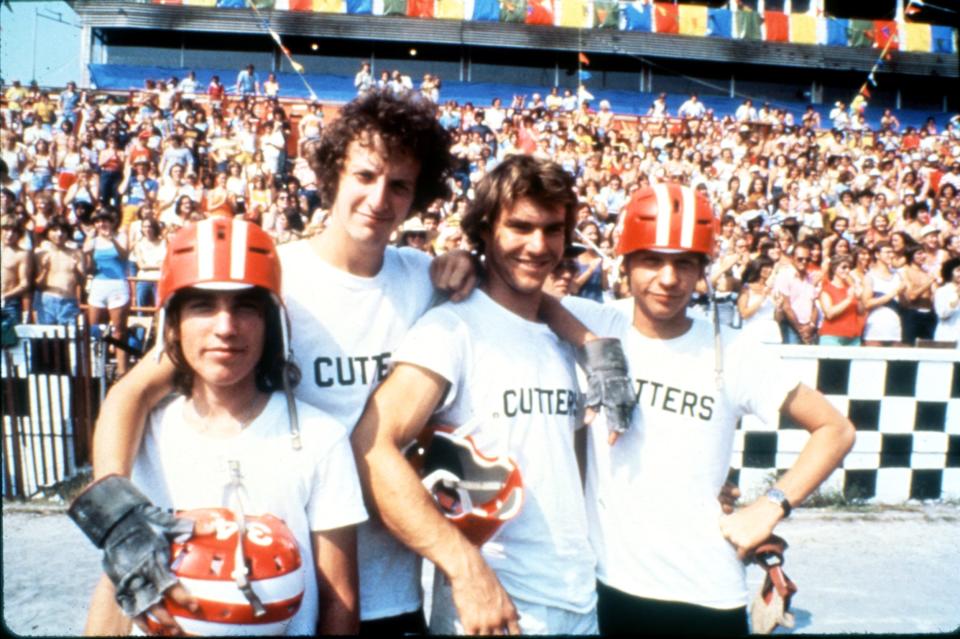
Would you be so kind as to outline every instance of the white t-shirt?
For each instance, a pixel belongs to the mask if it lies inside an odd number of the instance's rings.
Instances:
[[[895,309],[888,305],[875,307],[868,312],[862,336],[864,340],[889,341],[900,341],[902,337],[900,316]],[[888,294],[900,286],[901,278],[899,272],[893,272],[889,278],[881,278],[872,269],[866,276],[872,284],[873,297],[880,297]]]
[[[678,338],[665,340],[646,338],[632,327],[630,318],[620,310],[567,296],[562,302],[597,335],[621,338],[639,401],[632,428],[610,447],[602,412],[589,428],[586,497],[591,540],[598,557],[598,577],[603,583],[634,596],[690,603],[720,609],[731,609],[747,604],[743,564],[737,559],[734,547],[723,538],[719,529],[720,505],[717,498],[729,469],[737,420],[747,413],[771,419],[798,380],[784,373],[773,356],[749,340],[735,340],[731,331],[723,335],[723,386],[717,389],[713,328],[710,322],[694,320],[691,329]]]
[[[386,375],[393,350],[433,300],[434,292],[429,276],[430,257],[421,251],[388,247],[380,273],[371,278],[356,276],[329,265],[314,252],[309,240],[284,244],[278,248],[283,274],[283,294],[292,327],[292,345],[294,360],[302,372],[302,380],[295,392],[299,399],[320,408],[352,431],[360,417],[368,397]],[[358,555],[362,620],[389,617],[417,610],[421,605],[420,558],[390,535],[377,519],[371,519],[358,530]]]
[[[957,289],[951,282],[938,288],[934,295],[934,307],[938,320],[935,332],[934,339],[942,341],[955,341],[960,340],[960,306],[957,306],[958,294]]]
[[[302,450],[296,451],[291,444],[286,401],[281,393],[274,393],[259,416],[240,433],[232,437],[212,437],[188,425],[184,419],[185,397],[181,395],[157,407],[149,416],[146,431],[133,467],[132,480],[156,506],[180,510],[232,506],[223,502],[225,487],[232,481],[228,461],[238,461],[247,498],[244,508],[247,515],[271,514],[284,521],[297,540],[305,573],[305,589],[301,607],[287,628],[287,634],[314,634],[319,612],[310,532],[334,529],[359,523],[367,518],[355,465],[346,430],[338,423],[311,406],[298,402],[297,407],[302,433]]]
[[[470,435],[485,455],[508,455],[518,464],[524,484],[524,502],[519,515],[504,524],[480,550],[512,598],[588,614],[595,607],[595,558],[588,541],[585,509],[572,438],[581,418],[572,349],[543,324],[530,322],[503,308],[478,289],[465,301],[458,304],[447,303],[430,310],[410,331],[395,355],[395,361],[414,364],[435,372],[451,383],[436,417]]]

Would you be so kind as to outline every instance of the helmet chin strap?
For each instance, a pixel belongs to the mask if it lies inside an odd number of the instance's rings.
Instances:
[[[721,335],[719,313],[716,298],[716,293],[708,277],[705,273],[704,278],[708,293],[711,320],[713,325],[714,337],[715,365],[715,383],[718,390],[723,389],[723,372],[722,349]]]
[[[289,316],[286,312],[285,308],[279,300],[275,300],[277,311],[279,315],[282,338],[282,347],[284,355],[284,362],[282,374],[282,380],[283,390],[287,405],[292,447],[296,450],[302,450],[298,415],[292,388],[290,383],[291,373],[291,363],[293,354],[291,349]]]
[[[243,498],[245,494],[239,462],[235,460],[228,461],[231,478],[230,482],[225,489],[224,503],[229,509],[232,496],[236,506],[235,512],[237,517],[238,535],[235,552],[233,577],[238,588],[253,608],[255,618],[266,614],[266,609],[254,591],[248,577],[249,571],[243,551],[243,541],[246,535],[245,519],[243,503]]]

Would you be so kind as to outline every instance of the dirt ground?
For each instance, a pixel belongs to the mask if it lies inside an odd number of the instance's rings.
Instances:
[[[899,509],[845,511],[801,509],[778,527],[778,532],[789,541],[785,570],[800,588],[792,605],[798,621],[793,634],[867,633],[943,633],[957,630],[960,625],[960,609],[955,602],[960,586],[960,506],[928,505]],[[80,635],[84,623],[89,597],[99,573],[99,554],[59,508],[45,509],[7,504],[3,508],[3,619],[6,630],[19,635]],[[752,590],[759,586],[760,570],[752,567],[748,577]]]

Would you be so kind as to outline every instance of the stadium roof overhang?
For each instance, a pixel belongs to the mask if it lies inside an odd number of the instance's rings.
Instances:
[[[656,58],[676,58],[742,65],[763,65],[837,71],[870,71],[877,60],[877,51],[869,48],[848,48],[682,36],[601,29],[578,29],[471,21],[429,20],[391,16],[387,17],[277,11],[261,11],[275,31],[283,35],[417,43],[424,42],[452,45],[617,54]],[[262,34],[263,28],[253,11],[188,6],[136,4],[120,0],[96,0],[71,2],[84,25],[93,28],[121,28]],[[896,51],[884,65],[884,73],[955,78],[960,77],[957,54],[912,53]]]

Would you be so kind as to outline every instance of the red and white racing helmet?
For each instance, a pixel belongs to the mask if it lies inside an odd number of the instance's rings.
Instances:
[[[168,307],[177,292],[190,288],[213,290],[236,290],[254,287],[260,287],[268,291],[273,302],[281,333],[282,354],[286,363],[291,361],[289,320],[281,296],[281,265],[273,239],[260,227],[244,220],[215,217],[184,226],[169,242],[158,285],[157,359],[161,358],[164,348],[164,331]],[[284,376],[284,391],[287,400],[293,446],[300,450],[299,425],[290,383],[289,370]]]
[[[709,202],[705,196],[686,186],[676,183],[665,183],[642,188],[635,192],[625,207],[625,215],[617,251],[620,256],[643,250],[653,250],[700,253],[710,257],[713,253],[717,222]]]
[[[225,508],[213,508],[179,512],[178,516],[212,524],[213,531],[208,534],[196,535],[181,543],[173,542],[171,571],[199,602],[199,610],[194,613],[164,596],[162,604],[186,634],[197,636],[260,635],[282,635],[300,607],[305,589],[305,570],[296,540],[283,521],[271,515],[237,517],[232,510]],[[147,624],[151,631],[160,632],[163,628],[148,613]],[[243,573],[243,590],[238,583],[236,569],[247,568]],[[255,596],[253,602],[245,591],[247,587]]]
[[[407,452],[407,457],[418,471],[425,486],[444,515],[453,522],[470,541],[478,546],[489,540],[503,524],[519,514],[523,501],[523,485],[520,471],[513,459],[506,456],[489,457],[480,451],[471,437],[459,435],[450,426],[428,425]]]
[[[162,343],[165,312],[176,292],[189,288],[216,290],[234,290],[258,286],[269,291],[279,310],[283,308],[281,300],[281,267],[273,239],[257,225],[238,219],[215,217],[190,224],[179,230],[169,242],[158,285],[158,305],[160,309],[160,324],[157,337]],[[284,317],[280,323],[284,332],[284,351],[289,348],[288,327]]]

